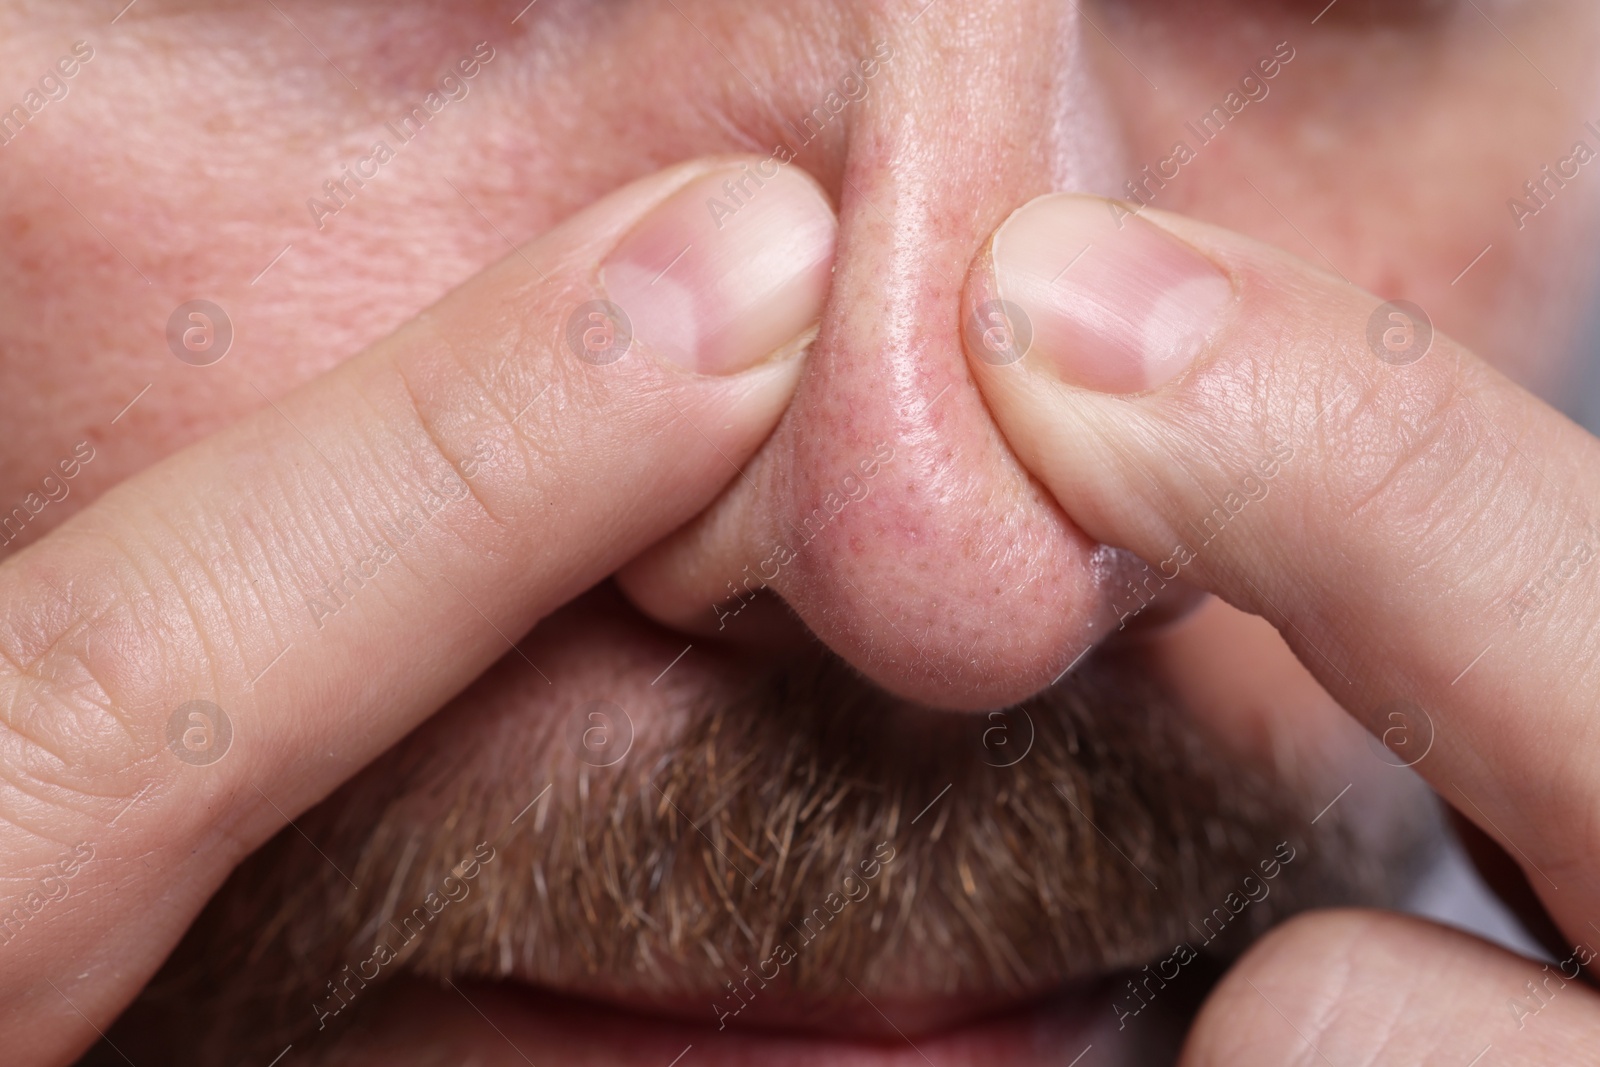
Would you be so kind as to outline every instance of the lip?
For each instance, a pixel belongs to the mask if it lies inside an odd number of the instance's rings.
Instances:
[[[1120,1029],[1110,1006],[1114,979],[1106,978],[1027,1005],[914,1033],[871,1007],[866,1008],[887,1023],[884,1034],[866,1036],[804,1030],[731,1026],[720,1030],[713,1024],[684,1021],[594,1003],[514,983],[469,984],[443,988],[409,980],[395,989],[375,1020],[341,1044],[335,1061],[355,1067],[402,1064],[430,1067],[447,1063],[492,1067],[610,1064],[643,1067],[743,1067],[747,1065],[871,1067],[1036,1067],[1116,1067],[1171,1062],[1194,999],[1176,1003],[1164,1018]]]
[[[892,1042],[938,1035],[1020,1013],[1055,1006],[1108,1005],[1115,976],[1101,974],[1069,981],[1043,993],[974,992],[960,995],[899,995],[883,992],[870,996],[863,988],[866,978],[842,979],[835,995],[806,994],[774,983],[761,988],[753,982],[700,996],[662,996],[644,990],[620,994],[568,984],[557,994],[542,993],[537,995],[582,998],[599,1009],[691,1027],[706,1026],[719,1033],[819,1035],[842,1041]],[[512,980],[523,989],[538,990],[539,985]]]

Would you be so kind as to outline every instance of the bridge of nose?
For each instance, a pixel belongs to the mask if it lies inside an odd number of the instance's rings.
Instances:
[[[1049,683],[1094,640],[1107,621],[1095,548],[1019,465],[993,423],[967,371],[962,335],[962,292],[969,266],[993,230],[1013,208],[1041,193],[1085,181],[1074,169],[1102,147],[1088,142],[1106,125],[1081,119],[1094,110],[1082,94],[1072,5],[1021,0],[991,4],[976,14],[971,5],[937,0],[908,32],[881,32],[864,51],[880,62],[835,116],[828,107],[784,126],[800,166],[808,163],[800,138],[821,130],[820,119],[848,124],[836,173],[819,172],[839,198],[840,233],[833,285],[796,397],[772,439],[714,512],[624,581],[648,612],[666,617],[663,568],[696,587],[699,604],[765,584],[782,597],[817,636],[879,685],[906,697],[942,706],[993,707],[1016,701]]]

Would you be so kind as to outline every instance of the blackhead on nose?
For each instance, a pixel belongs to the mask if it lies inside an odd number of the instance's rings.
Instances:
[[[879,685],[910,699],[944,707],[987,708],[1010,704],[1048,685],[1117,622],[1106,601],[1116,558],[1084,536],[1019,464],[993,423],[968,373],[965,345],[981,346],[980,358],[1007,359],[1025,339],[1026,325],[962,313],[963,283],[992,232],[1014,208],[1045,191],[1106,188],[1120,148],[1085,64],[1077,5],[1021,0],[983,4],[881,4],[835,97],[800,105],[783,127],[796,162],[763,161],[707,210],[734,219],[760,196],[760,174],[807,161],[803,138],[827,124],[846,124],[835,164],[816,169],[839,205],[840,229],[831,291],[795,399],[772,438],[712,512],[624,572],[622,585],[645,611],[674,625],[721,635],[750,623],[744,609],[762,586],[777,594],[821,640]]]

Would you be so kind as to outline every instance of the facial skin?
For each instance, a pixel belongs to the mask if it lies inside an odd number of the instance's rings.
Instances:
[[[770,762],[786,737],[816,741],[804,711],[722,747],[704,740],[717,715],[776,716],[784,702],[747,694],[812,676],[821,651],[854,706],[935,750],[921,765],[883,741],[883,766],[850,765],[847,747],[815,742],[818,767],[849,766],[865,784],[805,829],[822,866],[852,863],[897,812],[904,881],[936,902],[902,912],[955,947],[921,956],[850,938],[828,944],[790,990],[734,1022],[926,1043],[942,1023],[1054,994],[1059,984],[1162,959],[1182,915],[1202,913],[1283,839],[1306,847],[1265,916],[1323,902],[1389,902],[1424,847],[1431,810],[1418,784],[1386,767],[1268,625],[1213,602],[1167,631],[1112,638],[1057,693],[1079,716],[1031,704],[1065,753],[1068,724],[1107,756],[1080,819],[1058,802],[984,810],[1009,782],[986,769],[982,712],[1033,696],[1117,628],[1129,564],[1084,535],[1014,455],[970,378],[962,340],[962,286],[992,231],[1019,204],[1056,189],[1119,195],[1252,69],[1286,41],[1294,57],[1152,203],[1274,243],[1383,296],[1420,302],[1438,326],[1539,390],[1558,391],[1589,279],[1596,201],[1579,179],[1519,231],[1505,205],[1594,118],[1595,12],[1575,2],[1481,4],[1505,36],[1465,3],[1340,4],[1259,3],[819,3],[756,9],[706,2],[591,4],[543,0],[512,23],[518,5],[177,5],[144,0],[117,20],[86,4],[12,4],[0,11],[0,63],[16,98],[83,39],[95,55],[0,154],[0,426],[0,501],[22,500],[86,440],[95,455],[3,551],[31,544],[112,485],[340,363],[508,251],[628,181],[680,160],[740,151],[765,159],[850,74],[861,88],[787,164],[815,176],[840,215],[833,283],[795,396],[773,435],[712,508],[540,630],[427,725],[299,825],[362,890],[353,893],[290,829],[235,878],[141,1009],[113,1036],[162,1063],[284,1046],[284,1029],[195,1031],[161,1012],[160,991],[247,945],[249,965],[206,976],[203,995],[264,998],[314,1029],[333,966],[365,957],[382,887],[418,899],[550,783],[531,836],[509,840],[390,988],[296,1051],[356,1063],[395,1041],[416,1062],[521,1062],[438,978],[525,981],[714,1028],[704,967],[673,958],[705,947],[759,961],[764,941],[714,910],[738,855],[767,870],[787,846],[753,839],[765,805],[822,795],[810,782],[771,795],[711,772],[682,781],[680,821],[666,820],[661,763],[754,750]],[[631,918],[612,898],[589,931],[570,899],[492,938],[493,915],[533,911],[535,859],[609,841],[615,851],[541,871],[545,886],[603,887],[611,870],[650,875],[667,841],[682,862],[632,918],[647,928],[676,906],[707,910],[684,940],[614,937]],[[693,1043],[735,1060],[743,1045],[595,1023],[495,984],[469,987],[517,1037],[575,1049],[609,1029],[639,1057]],[[482,40],[494,53],[439,114],[333,215],[307,205]],[[1077,895],[1071,923],[1051,916],[1041,890],[1001,904],[1004,864],[978,847],[985,829],[1031,825],[1050,843],[1034,860]],[[198,295],[225,307],[237,334],[225,360],[201,369],[173,360],[163,335],[173,307]],[[584,763],[565,739],[596,699],[626,708],[637,749],[612,769]],[[1151,846],[1128,859],[1093,828],[1121,803]],[[1065,755],[1026,763],[1017,780],[1043,794],[1086,764]],[[935,823],[907,821],[957,775],[946,855]],[[982,958],[1052,928],[1076,936],[1023,962]],[[757,598],[742,583],[783,543],[796,550]],[[784,914],[764,891],[739,885],[730,916]],[[1176,800],[1195,797],[1229,847],[1209,849]],[[1197,754],[1185,781],[1155,748],[1176,734]],[[623,812],[638,829],[608,839],[596,811]],[[840,994],[842,973],[896,1022]],[[1346,783],[1357,787],[1314,829],[1309,821]],[[1013,922],[1000,936],[974,929],[974,916]],[[803,525],[822,506],[833,516],[814,538]],[[1124,860],[1166,888],[1146,895]],[[987,857],[989,868],[962,873],[960,855]]]

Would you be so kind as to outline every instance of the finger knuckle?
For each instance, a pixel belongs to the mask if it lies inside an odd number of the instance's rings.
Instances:
[[[472,509],[469,518],[453,517],[464,528],[477,527],[474,539],[495,540],[514,535],[525,504],[535,495],[528,487],[548,483],[568,452],[556,435],[539,432],[551,411],[573,400],[570,384],[557,371],[547,353],[534,353],[524,334],[529,325],[508,338],[500,338],[488,352],[466,352],[457,339],[441,338],[426,358],[409,358],[396,368],[406,410],[408,428],[399,433],[404,459],[393,478],[399,497],[463,503]]]
[[[80,688],[66,691],[35,677],[20,676],[7,671],[0,679],[0,822],[38,837],[48,837],[69,823],[101,824],[136,795],[148,773],[153,752],[104,700]]]
[[[98,542],[69,557],[83,565],[68,568],[69,554],[42,553],[26,570],[9,570],[0,595],[31,606],[29,611],[12,613],[0,627],[0,768],[13,802],[22,806],[43,801],[89,810],[112,806],[136,792],[158,764],[171,694],[191,688],[214,660],[192,610],[195,588],[182,595],[171,579],[148,581],[123,550]]]
[[[1391,561],[1406,561],[1413,570],[1460,572],[1495,558],[1517,537],[1525,519],[1536,510],[1538,479],[1528,471],[1515,444],[1488,414],[1471,381],[1441,370],[1409,379],[1391,379],[1376,384],[1337,417],[1327,420],[1315,446],[1326,461],[1316,465],[1316,483],[1308,488],[1326,502],[1328,511],[1346,533],[1344,543],[1373,546]]]

